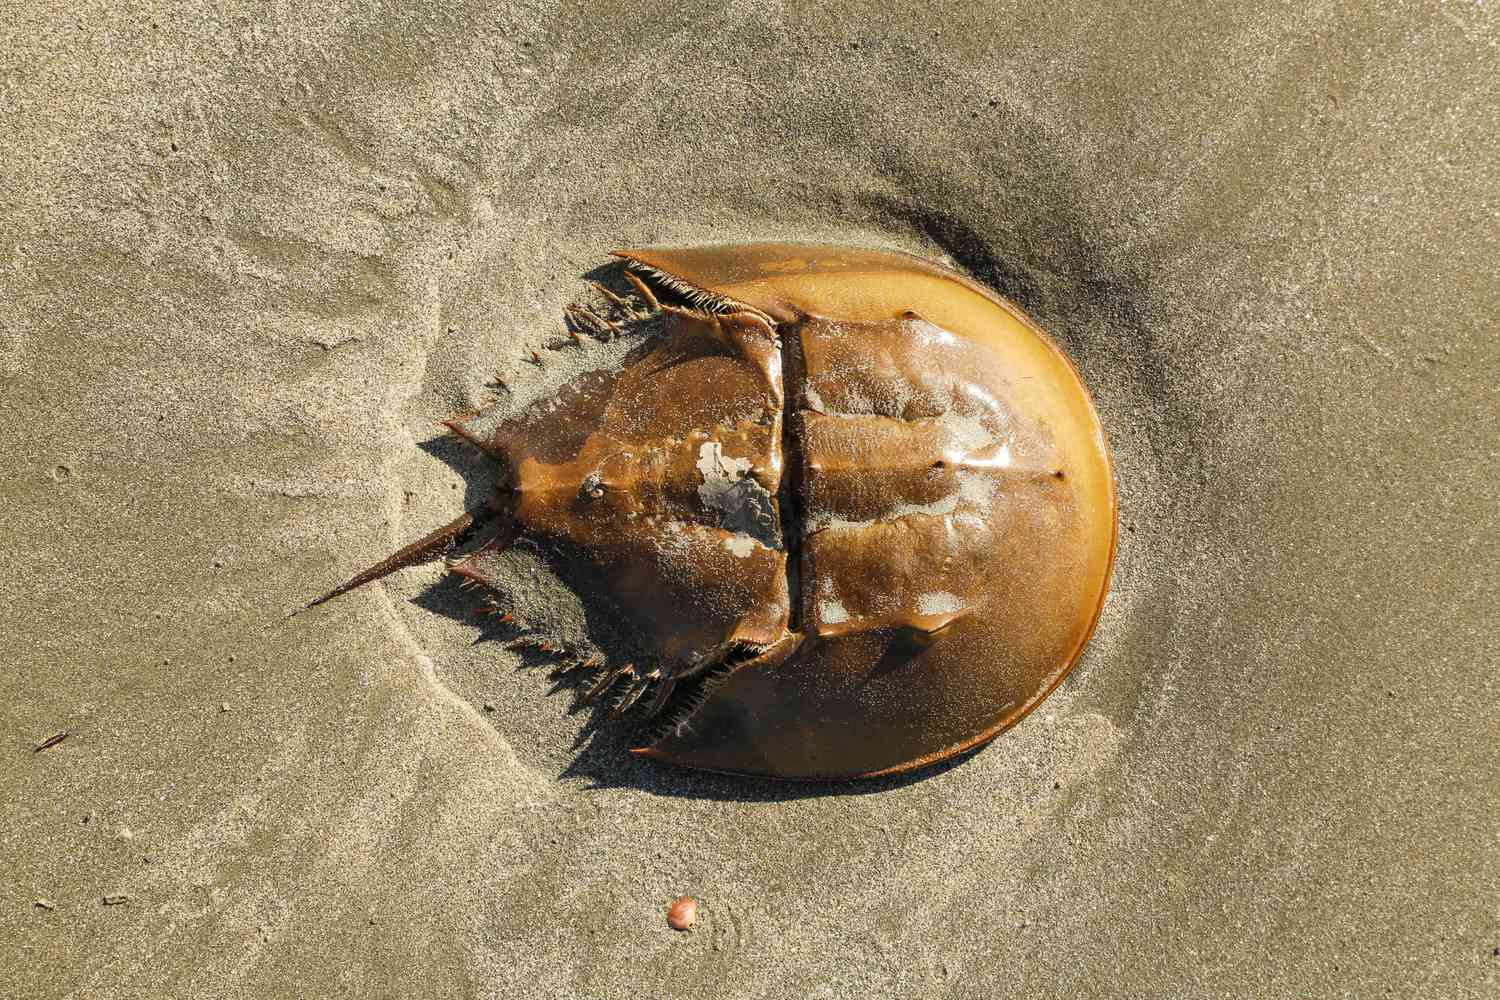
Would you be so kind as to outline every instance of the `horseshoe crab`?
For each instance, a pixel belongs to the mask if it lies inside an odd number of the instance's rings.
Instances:
[[[628,352],[527,405],[496,405],[447,421],[449,427],[502,465],[500,484],[487,505],[407,546],[313,604],[465,543],[468,551],[448,565],[468,581],[498,590],[497,553],[524,535],[581,564],[655,654],[651,665],[584,663],[599,672],[586,697],[613,695],[615,715],[637,704],[663,721],[636,754],[694,768],[796,779],[863,778],[916,768],[979,747],[1022,718],[1055,688],[1082,654],[1107,592],[1115,545],[1116,501],[1108,446],[1086,389],[1060,349],[1013,304],[946,268],[899,253],[787,243],[618,251],[629,288],[598,285],[601,308],[569,307],[570,333],[620,338],[627,326],[652,325]]]

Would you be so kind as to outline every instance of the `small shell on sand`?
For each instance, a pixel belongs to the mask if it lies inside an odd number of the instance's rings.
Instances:
[[[696,922],[698,906],[696,900],[690,896],[681,896],[673,901],[670,905],[667,912],[667,923],[673,930],[684,931],[691,929]]]

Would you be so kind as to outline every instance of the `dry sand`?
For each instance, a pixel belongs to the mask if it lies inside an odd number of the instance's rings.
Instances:
[[[1500,719],[1496,674],[1500,184],[1500,24],[1481,3],[1160,4],[1123,14],[1089,3],[930,5],[464,4],[11,6],[1,21],[0,266],[1,582],[0,995],[22,997],[449,995],[509,997],[1492,997],[1500,993]],[[434,421],[479,401],[492,371],[523,381],[585,273],[614,245],[752,238],[873,243],[946,259],[1019,301],[1066,345],[1095,392],[1118,457],[1123,533],[1115,584],[1096,641],[1071,679],[1032,717],[973,759],[915,780],[794,788],[670,770],[626,756],[632,729],[588,730],[589,714],[462,617],[463,601],[427,566],[282,623],[289,609],[460,510],[480,468]],[[668,931],[664,907],[683,892],[703,901],[697,930]],[[539,572],[529,607],[567,621],[570,600]]]

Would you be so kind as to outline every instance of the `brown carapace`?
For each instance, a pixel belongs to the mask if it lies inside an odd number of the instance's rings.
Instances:
[[[650,664],[600,664],[588,697],[612,693],[620,710],[637,704],[660,720],[640,755],[697,768],[796,779],[866,777],[916,768],[978,747],[1023,717],[1053,690],[1079,658],[1105,598],[1115,548],[1116,500],[1108,446],[1086,389],[1060,349],[1015,306],[951,270],[899,253],[808,245],[748,245],[619,251],[632,292],[596,286],[614,313],[570,306],[572,328],[599,337],[619,336],[623,324],[652,324],[631,352],[525,406],[493,406],[447,423],[502,466],[499,487],[485,510],[467,513],[336,589],[329,597],[467,542],[452,571],[497,590],[502,550],[524,536],[584,565],[654,656]]]

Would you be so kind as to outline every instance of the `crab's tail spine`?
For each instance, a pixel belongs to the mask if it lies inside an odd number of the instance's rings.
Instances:
[[[450,523],[405,546],[380,562],[362,571],[346,582],[306,605],[304,609],[314,607],[366,584],[373,582],[401,569],[435,558],[454,545],[463,542],[492,512],[482,507],[479,511],[468,511]]]

